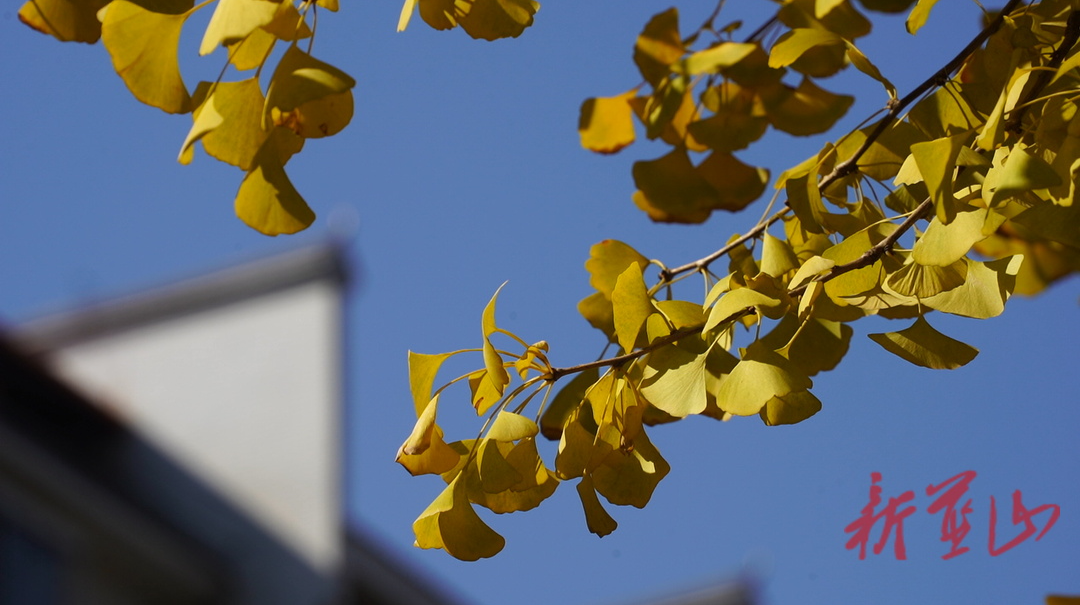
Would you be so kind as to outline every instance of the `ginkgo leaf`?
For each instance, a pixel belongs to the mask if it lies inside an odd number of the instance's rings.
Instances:
[[[814,256],[802,264],[789,283],[789,288],[796,288],[819,276],[823,275],[837,263],[833,260],[818,256]]]
[[[714,115],[687,124],[687,132],[699,143],[715,151],[730,152],[745,148],[762,137],[768,126],[764,108],[760,100],[752,90],[741,88],[733,82],[727,81],[707,89],[702,97],[702,102]]]
[[[693,326],[702,325],[706,319],[704,308],[700,305],[689,301],[673,300],[662,300],[660,301],[653,301],[656,307],[668,322],[670,322],[676,330]]]
[[[918,0],[917,5],[913,8],[906,21],[906,28],[909,33],[913,35],[917,33],[925,24],[929,16],[932,9],[938,0]]]
[[[585,263],[585,267],[590,275],[589,284],[600,293],[609,298],[617,282],[619,276],[626,271],[630,264],[635,263],[643,270],[648,266],[650,260],[628,245],[618,240],[607,239],[593,245],[590,249],[590,257]]]
[[[912,250],[912,260],[922,265],[947,266],[952,264],[964,257],[974,244],[982,240],[995,231],[1005,221],[1005,217],[991,210],[983,208],[966,208],[957,213],[953,221],[946,225],[936,218],[932,219],[926,230],[916,242]]]
[[[353,78],[339,69],[317,59],[293,45],[284,54],[278,64],[268,86],[264,108],[264,122],[271,117],[273,108],[282,113],[287,113],[299,108],[303,111],[305,106],[313,102],[349,92],[357,84]],[[343,119],[346,124],[352,113],[352,101],[350,95],[347,104],[343,103],[337,106],[336,112],[341,115],[326,116],[326,119],[338,124]],[[267,0],[247,0],[254,2],[264,2]],[[312,127],[318,128],[318,121]]]
[[[503,363],[501,355],[497,352],[490,339],[492,335],[498,331],[495,321],[495,311],[498,294],[505,285],[505,281],[498,289],[486,306],[482,314],[483,350],[483,355],[486,372],[486,377],[491,383],[498,395],[502,394],[505,387],[509,382],[509,375]]]
[[[273,125],[287,128],[303,138],[320,138],[336,134],[345,128],[351,120],[354,110],[353,96],[351,90],[342,93],[332,94],[303,104],[293,110],[284,112],[275,107],[271,109],[271,121]]]
[[[182,147],[179,161],[186,164],[191,161],[194,142],[201,141],[208,155],[247,171],[253,167],[256,155],[270,134],[261,127],[261,114],[264,99],[257,78],[251,78],[236,82],[200,83],[193,97],[193,125]],[[297,140],[293,153],[298,152],[303,140]]]
[[[716,191],[698,172],[690,160],[685,149],[676,148],[664,156],[655,160],[634,162],[632,169],[634,181],[639,190],[633,197],[634,203],[648,214],[651,219],[658,222],[700,223],[708,218],[716,201]]]
[[[475,460],[476,472],[479,479],[478,491],[493,494],[508,490],[523,480],[524,476],[506,460],[505,453],[500,447],[502,444],[492,439],[484,439],[480,442],[478,454]],[[471,499],[475,501],[476,497],[472,495]]]
[[[641,509],[646,506],[657,485],[670,472],[670,466],[651,443],[643,431],[635,441],[633,449],[629,451],[614,449],[604,458],[602,463],[593,470],[592,477],[595,489],[610,502],[617,505],[631,505]]]
[[[823,133],[828,130],[845,114],[855,100],[852,96],[834,94],[815,85],[810,78],[805,76],[797,89],[781,85],[762,91],[762,96],[770,123],[779,130],[798,136],[805,136]]]
[[[617,342],[617,337],[615,332],[613,308],[609,297],[600,292],[595,292],[580,301],[577,306],[577,310],[589,323],[593,327],[599,330],[607,336],[609,341],[613,343]]]
[[[676,8],[671,8],[652,17],[636,40],[633,58],[645,80],[655,86],[669,74],[672,65],[682,57],[685,51],[678,24],[678,12]]]
[[[418,0],[405,0],[405,1],[401,10],[397,27],[397,31],[401,32],[405,30],[417,6]]]
[[[614,97],[589,98],[581,106],[578,129],[582,147],[598,153],[608,154],[615,153],[634,142],[635,138],[633,119],[633,110],[629,102],[637,95],[635,89]]]
[[[278,39],[289,42],[310,37],[314,34],[308,26],[303,16],[292,2],[286,1],[279,1],[273,19],[267,24],[262,26],[262,30],[270,33]]]
[[[558,486],[559,482],[555,475],[545,467],[537,452],[535,440],[529,438],[516,444],[498,443],[488,447],[497,448],[503,461],[519,479],[515,482],[507,484],[507,488],[495,491],[485,488],[479,472],[470,472],[467,476],[468,495],[471,501],[498,514],[531,510],[553,494]],[[489,489],[492,484],[486,484]]]
[[[400,448],[399,455],[404,454],[413,455],[423,453],[430,445],[435,425],[439,398],[437,394],[427,404],[419,415],[412,432]]]
[[[431,354],[425,354],[408,351],[409,378],[410,390],[418,417],[423,413],[432,397],[432,390],[437,373],[443,362],[455,353]]]
[[[895,87],[888,79],[883,76],[878,68],[852,43],[844,40],[848,58],[855,67],[862,72],[881,83],[884,87],[890,98],[897,99],[897,91]]]
[[[1080,205],[1063,206],[1048,202],[1043,202],[1030,207],[1011,219],[1013,223],[1021,225],[1044,238],[1076,248],[1080,248]]]
[[[238,71],[246,71],[261,67],[266,61],[278,40],[278,38],[264,29],[260,28],[255,30],[245,38],[225,45],[229,52],[229,61]]]
[[[746,416],[757,414],[773,397],[783,397],[791,393],[808,389],[813,386],[811,379],[800,373],[790,361],[759,342],[755,342],[745,352],[733,370],[720,383],[715,395],[717,402],[721,409],[732,414]]]
[[[636,347],[646,320],[655,310],[643,279],[640,266],[636,263],[631,263],[619,277],[611,295],[615,330],[619,345],[628,353]]]
[[[979,319],[986,319],[1002,314],[1005,303],[1011,295],[1016,281],[1016,276],[1024,259],[1023,255],[1015,255],[992,261],[980,262],[965,258],[964,261],[968,266],[966,279],[963,285],[938,295],[922,300],[923,304],[939,311]]]
[[[929,191],[934,203],[938,220],[947,225],[956,215],[956,202],[953,190],[953,181],[957,158],[970,136],[963,134],[955,136],[941,138],[933,141],[918,143],[911,146],[911,155]]]
[[[455,15],[455,0],[418,0],[419,12],[422,19],[431,27],[437,30],[445,30],[454,28],[458,25]]]
[[[578,408],[569,415],[561,431],[560,441],[555,463],[557,477],[564,480],[583,476],[587,470],[596,465],[592,463],[593,458],[598,456],[601,460],[613,448],[602,441],[595,438],[597,428],[595,424],[587,427],[585,423],[592,423],[592,416],[591,411]]]
[[[585,474],[576,487],[583,507],[587,525],[590,532],[600,537],[608,535],[617,528],[617,523],[607,512],[603,507],[596,493],[591,476]]]
[[[766,189],[769,179],[769,171],[764,168],[747,165],[730,153],[715,151],[699,164],[696,171],[714,189],[714,198],[709,209],[737,212],[759,198]]]
[[[71,41],[87,43],[95,43],[101,37],[101,24],[97,16],[99,10],[111,0],[27,0],[18,12],[18,19],[28,26],[40,32],[53,36],[61,41]]]
[[[515,441],[535,436],[539,432],[539,428],[535,422],[519,414],[505,411],[499,412],[487,435],[490,439],[504,442]]]
[[[455,3],[455,19],[471,38],[478,39],[493,40],[511,37],[518,37],[527,28],[533,24],[535,14],[539,8],[539,3],[532,0],[460,0]]]
[[[766,232],[763,237],[763,248],[760,269],[763,273],[776,277],[780,277],[790,271],[799,268],[800,264],[790,245]]]
[[[784,316],[779,324],[760,340],[763,345],[778,352],[789,360],[799,372],[811,377],[821,372],[834,369],[848,352],[853,331],[851,327],[840,322],[813,317],[803,320],[789,314]]]
[[[822,406],[820,401],[809,391],[804,390],[792,392],[786,395],[771,398],[759,412],[762,421],[768,426],[774,426],[788,424],[795,424],[803,421],[820,411]]]
[[[964,343],[948,337],[932,328],[921,315],[913,325],[901,331],[869,335],[869,337],[888,351],[916,365],[933,369],[954,369],[966,365],[978,355],[978,350]]]
[[[102,40],[110,55],[115,70],[135,97],[142,102],[170,113],[185,113],[190,110],[190,97],[180,73],[178,57],[178,48],[181,31],[188,13],[174,15],[152,12],[128,0],[114,0],[103,11]]]
[[[716,72],[739,63],[745,59],[758,48],[757,44],[729,42],[722,42],[714,46],[691,54],[672,66],[673,71],[692,76]]]
[[[280,128],[275,128],[256,154],[252,168],[242,182],[235,201],[235,210],[238,217],[251,227],[266,235],[275,235],[295,233],[310,226],[315,219],[315,214],[296,190],[284,171],[283,149],[294,145],[286,141],[297,135]]]
[[[899,270],[890,274],[885,283],[888,289],[902,296],[908,296],[923,299],[957,288],[964,283],[967,273],[967,265],[962,259],[946,266],[921,265],[915,262],[910,262],[906,264]]]
[[[476,411],[477,415],[484,415],[490,408],[501,400],[504,385],[501,386],[494,381],[486,369],[482,369],[474,372],[468,375],[468,382],[471,393],[471,402]]]
[[[272,0],[219,0],[204,34],[199,50],[200,55],[208,54],[217,48],[243,39],[256,30],[272,22],[277,12],[279,3]]]
[[[990,206],[995,206],[1005,199],[1027,191],[1057,186],[1062,183],[1061,178],[1052,166],[1021,148],[1015,146],[1001,164],[990,168],[983,183],[984,197]]]
[[[460,462],[462,454],[444,442],[441,428],[436,425],[433,429],[430,438],[429,446],[422,452],[418,454],[408,454],[400,449],[395,460],[404,467],[411,475],[416,476],[427,474],[443,474],[452,469]]]
[[[703,332],[708,332],[726,320],[748,308],[761,307],[777,307],[783,304],[783,301],[749,288],[739,288],[728,293],[721,297],[711,310]]]
[[[339,0],[316,0],[316,5],[325,8],[330,11],[335,12],[339,11]]]
[[[779,38],[770,51],[769,66],[774,68],[783,67],[790,65],[800,58],[808,50],[819,45],[827,45],[844,44],[844,39],[835,33],[824,29],[808,28],[794,28]]]
[[[677,418],[701,413],[707,405],[705,381],[706,377],[705,368],[707,353],[695,354],[673,345],[669,345],[652,352],[649,356],[641,385],[641,392],[653,406]]]
[[[416,537],[415,546],[422,548],[442,548],[449,554],[460,560],[471,561],[493,556],[504,548],[505,540],[482,521],[469,503],[463,482],[460,477],[451,482],[435,500],[425,510],[413,524],[413,530]]]

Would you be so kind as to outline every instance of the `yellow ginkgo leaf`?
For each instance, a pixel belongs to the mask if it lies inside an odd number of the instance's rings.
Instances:
[[[917,263],[924,265],[946,266],[954,263],[966,255],[975,244],[994,232],[1005,221],[1005,217],[989,209],[968,207],[957,213],[953,221],[946,225],[936,218],[932,219],[925,232],[916,242],[912,250],[912,259]]]
[[[670,73],[671,66],[683,56],[685,49],[679,30],[677,8],[671,8],[652,17],[636,40],[633,58],[645,80],[655,87]]]
[[[721,409],[732,414],[746,416],[758,414],[765,405],[775,397],[784,397],[792,393],[809,389],[812,385],[811,379],[799,372],[791,362],[760,342],[754,342],[745,352],[733,370],[720,383],[715,395],[717,403]]]
[[[782,84],[778,84],[761,91],[770,123],[778,129],[793,135],[804,136],[819,134],[828,130],[845,114],[855,100],[852,96],[834,94],[815,85],[810,78],[804,78],[798,88],[792,88]]]
[[[505,411],[500,411],[488,432],[488,438],[493,440],[507,442],[533,437],[539,432],[539,428],[533,420],[519,414]]]
[[[430,439],[429,446],[420,454],[407,454],[400,450],[396,459],[411,475],[416,476],[426,474],[441,474],[451,470],[461,461],[462,454],[444,442],[442,430],[438,426],[434,426]]]
[[[275,128],[256,154],[253,167],[242,182],[235,201],[236,215],[251,227],[266,235],[275,235],[296,233],[310,226],[315,219],[315,215],[288,178],[284,170],[283,149],[289,146],[290,137],[296,137],[293,133],[280,128]]]
[[[925,24],[929,17],[931,11],[938,0],[918,0],[917,4],[912,10],[907,19],[906,24],[907,31],[914,36]]]
[[[637,94],[635,89],[614,97],[589,98],[581,106],[578,129],[582,146],[586,149],[599,153],[608,154],[615,153],[634,142],[635,138],[633,119],[633,110],[629,102]]]
[[[808,28],[796,28],[789,31],[779,38],[770,51],[769,67],[776,68],[788,66],[795,62],[808,50],[815,47],[825,45],[843,45],[845,40],[835,33],[824,29]]]
[[[491,341],[491,336],[498,331],[495,320],[496,303],[499,292],[505,285],[505,281],[499,288],[485,307],[482,314],[483,354],[487,378],[500,397],[504,388],[509,382],[509,375],[503,363],[502,357],[496,350]]]
[[[614,325],[619,344],[625,352],[630,352],[637,346],[647,344],[639,339],[646,321],[656,310],[648,293],[639,264],[631,263],[619,277],[611,295],[613,310]]]
[[[432,396],[432,390],[437,373],[443,362],[454,353],[432,354],[424,354],[408,351],[409,380],[410,388],[418,418],[422,415],[428,406]]]
[[[305,103],[290,111],[282,111],[276,107],[271,109],[271,120],[274,125],[287,128],[303,138],[320,138],[336,134],[345,128],[351,120],[354,110],[353,94],[350,90],[342,93],[333,94]]]
[[[271,23],[277,14],[280,1],[266,0],[219,0],[205,32],[199,50],[200,55],[207,55],[220,45],[224,46],[243,39],[256,30]]]
[[[651,443],[644,432],[640,432],[631,451],[615,449],[608,453],[600,465],[593,470],[592,477],[596,491],[603,495],[610,503],[618,505],[631,505],[641,509],[646,506],[657,485],[670,472],[670,466]]]
[[[413,530],[416,537],[415,546],[422,548],[442,548],[449,554],[460,560],[472,561],[493,556],[505,547],[505,540],[482,521],[469,503],[463,481],[459,475],[443,491],[419,517],[413,524]]]
[[[584,475],[576,488],[583,507],[587,525],[590,532],[600,537],[606,536],[614,531],[618,524],[607,512],[603,507],[596,493],[591,476]]]
[[[517,37],[533,24],[534,16],[540,5],[533,0],[460,0],[455,3],[455,19],[468,35],[475,39],[493,40],[511,37]]]
[[[953,369],[966,365],[978,355],[978,350],[964,343],[948,337],[932,328],[923,316],[919,316],[913,325],[899,332],[870,334],[869,337],[888,351],[916,365],[933,369]]]
[[[170,113],[185,113],[190,110],[190,97],[181,77],[178,58],[179,38],[188,13],[168,14],[152,12],[128,0],[114,0],[103,10],[102,33],[103,42],[111,57],[114,68],[135,97],[142,102]]]
[[[762,420],[767,426],[774,426],[788,424],[795,424],[804,420],[820,411],[822,406],[820,401],[809,391],[804,390],[793,392],[783,396],[775,397],[769,400],[759,413]]]
[[[317,59],[293,45],[285,52],[274,72],[267,90],[264,112],[264,122],[271,120],[275,109],[283,115],[299,108],[303,113],[305,105],[335,95],[341,95],[351,90],[357,84],[353,78],[339,69]],[[322,118],[334,128],[342,127],[352,115],[352,99],[350,94],[346,102],[342,96],[336,108],[322,108]],[[316,118],[308,127],[315,130],[321,130],[323,122]],[[261,3],[266,0],[249,0]]]
[[[715,151],[698,165],[696,171],[715,191],[709,207],[710,210],[723,210],[733,212],[741,210],[756,200],[765,192],[769,179],[769,171],[764,168],[747,165],[730,153]]]
[[[707,404],[706,391],[706,375],[705,366],[708,353],[694,354],[673,345],[668,345],[651,353],[643,375],[641,390],[643,394],[653,406],[675,417],[680,418],[693,414],[699,414],[705,410]]]
[[[685,149],[676,148],[664,156],[655,160],[634,162],[631,173],[639,190],[633,197],[634,203],[648,214],[651,219],[658,222],[700,223],[708,218],[717,202],[717,192],[701,175],[692,163]]]
[[[993,261],[983,262],[974,261],[968,258],[962,259],[967,265],[967,278],[961,286],[921,301],[926,306],[944,312],[979,319],[987,319],[1001,314],[1004,310],[1005,303],[1011,295],[1016,283],[1016,276],[1024,259],[1023,255],[1014,255]]]
[[[197,87],[194,96],[193,126],[183,144],[180,159],[181,163],[190,163],[193,143],[200,139],[208,155],[245,170],[251,170],[258,152],[270,135],[261,125],[261,113],[264,100],[257,78],[250,78],[242,81],[213,83],[203,82]],[[277,143],[288,143],[292,145],[284,159],[298,151],[304,140],[293,137],[281,137]]]
[[[71,41],[89,43],[95,43],[101,36],[101,24],[97,16],[98,11],[111,0],[28,0],[18,11],[18,19],[31,28],[54,37],[61,41]]]

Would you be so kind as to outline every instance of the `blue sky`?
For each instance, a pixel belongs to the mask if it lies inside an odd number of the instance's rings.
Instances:
[[[347,520],[370,529],[408,561],[469,602],[616,604],[754,573],[762,582],[762,601],[773,605],[860,602],[1040,603],[1047,592],[1080,594],[1080,471],[1076,367],[1080,288],[1075,277],[1036,299],[1012,299],[1003,317],[985,321],[932,316],[934,327],[982,350],[970,366],[946,373],[916,368],[882,350],[864,335],[898,327],[883,320],[858,321],[852,350],[838,369],[814,378],[823,411],[797,427],[766,427],[753,417],[722,424],[702,417],[651,430],[652,439],[673,468],[646,509],[608,507],[620,529],[601,540],[587,532],[575,491],[568,484],[536,511],[484,519],[507,538],[507,548],[492,560],[463,564],[441,552],[412,549],[411,523],[442,487],[437,477],[412,478],[392,460],[415,419],[407,387],[406,349],[432,353],[479,346],[481,309],[501,282],[511,280],[500,296],[498,322],[530,342],[546,339],[555,364],[564,366],[596,358],[603,341],[576,313],[575,303],[590,292],[583,264],[593,243],[610,237],[674,266],[704,256],[757,219],[760,203],[743,216],[717,215],[700,227],[654,225],[630,203],[632,161],[662,154],[661,148],[638,144],[615,157],[593,156],[578,147],[577,109],[586,97],[618,94],[640,81],[630,57],[634,38],[649,17],[669,5],[598,0],[586,3],[544,3],[535,26],[519,39],[489,43],[469,40],[462,31],[434,32],[417,19],[406,33],[395,33],[398,3],[345,3],[340,14],[322,14],[314,54],[356,77],[357,113],[351,126],[335,138],[313,141],[289,165],[291,178],[321,217],[309,233],[266,239],[234,219],[231,200],[242,174],[200,153],[187,168],[174,161],[191,122],[138,104],[127,92],[100,46],[62,45],[20,25],[13,2],[0,13],[6,117],[1,149],[0,320],[12,322],[327,238],[334,225],[356,225],[350,251],[358,274],[349,305]],[[863,50],[903,92],[933,71],[974,32],[978,9],[970,2],[943,2],[916,40],[905,35],[899,19],[885,21]],[[867,502],[871,472],[881,472],[886,498],[914,489],[917,512],[905,522],[908,561],[884,554],[859,560],[843,531]],[[970,552],[949,561],[926,487],[973,469]],[[999,542],[1010,537],[1011,494],[1020,488],[1028,508],[1054,502],[1062,516],[1041,541],[1029,540],[996,558],[987,553],[990,496],[999,504]],[[785,138],[763,143],[742,157],[779,171],[817,151],[822,140]],[[885,102],[879,85],[856,74],[826,84],[835,90],[869,90],[868,101],[852,110],[849,126]],[[477,431],[462,393],[440,406],[450,438],[467,438]],[[196,35],[185,41],[187,85],[216,74],[223,57],[195,60]],[[751,13],[773,5],[760,0],[737,3],[749,30],[761,21]],[[712,4],[686,2],[682,23],[699,24]]]

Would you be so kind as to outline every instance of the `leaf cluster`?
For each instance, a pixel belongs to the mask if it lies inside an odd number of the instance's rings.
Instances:
[[[307,140],[335,135],[351,122],[354,105],[352,90],[356,83],[352,77],[311,54],[315,31],[309,24],[320,8],[336,12],[339,0],[208,0],[197,5],[191,0],[28,0],[19,11],[19,18],[29,26],[63,41],[103,42],[118,75],[138,101],[172,114],[192,114],[193,123],[181,146],[178,161],[186,165],[193,160],[195,143],[201,143],[207,154],[246,172],[235,198],[236,215],[251,227],[267,235],[291,234],[309,227],[316,216],[289,179],[283,167],[293,155],[301,151]],[[217,81],[198,83],[192,92],[185,83],[180,70],[179,45],[183,28],[192,15],[211,6],[215,7],[199,46],[199,55],[208,55],[220,47],[227,51],[226,63]],[[277,43],[287,45],[274,66],[271,62]],[[231,81],[223,80],[229,68],[245,78]],[[269,78],[260,78],[264,68],[274,67]]]
[[[802,422],[823,408],[812,390],[814,376],[837,366],[848,351],[855,321],[872,315],[904,321],[908,327],[868,336],[885,350],[911,363],[931,369],[955,369],[972,361],[979,351],[936,330],[928,318],[934,311],[982,320],[1000,315],[1013,292],[1033,294],[1080,267],[1080,211],[1073,202],[1080,168],[1079,63],[1074,49],[1080,30],[1076,2],[1047,0],[1024,7],[1015,1],[985,19],[985,28],[963,51],[903,97],[854,43],[872,30],[867,11],[908,11],[907,30],[914,35],[926,21],[935,2],[873,2],[790,0],[780,3],[776,15],[742,42],[730,40],[738,24],[716,27],[723,3],[700,28],[685,36],[674,8],[653,16],[636,41],[633,57],[644,81],[619,96],[591,98],[582,105],[579,124],[582,146],[597,153],[615,153],[633,143],[639,130],[672,149],[660,158],[633,164],[634,203],[655,221],[697,223],[719,210],[737,212],[763,195],[770,179],[767,170],[743,164],[734,154],[761,139],[770,129],[798,136],[824,134],[850,109],[853,98],[827,91],[818,81],[852,65],[884,88],[882,116],[824,145],[818,153],[775,178],[773,206],[751,229],[699,260],[673,269],[616,240],[595,244],[585,265],[594,291],[577,306],[583,317],[603,334],[616,355],[569,367],[551,366],[546,342],[533,345],[494,325],[494,297],[483,313],[483,368],[431,391],[442,356],[410,355],[410,375],[419,421],[397,458],[412,474],[440,473],[448,487],[414,525],[418,546],[443,548],[458,559],[493,556],[504,543],[473,511],[474,504],[502,513],[534,508],[563,481],[575,480],[589,530],[602,537],[617,527],[598,496],[612,504],[644,507],[670,467],[647,436],[649,427],[698,414],[724,421],[755,414],[768,426]],[[444,443],[433,413],[444,388],[467,380],[476,413],[489,416],[477,439]],[[536,452],[536,435],[559,441],[557,455],[549,467]],[[705,284],[698,297],[681,297],[684,279],[697,275]],[[513,352],[494,348],[490,338],[500,333],[516,343]],[[534,417],[524,416],[530,402],[542,393]],[[557,393],[556,381],[573,376]]]

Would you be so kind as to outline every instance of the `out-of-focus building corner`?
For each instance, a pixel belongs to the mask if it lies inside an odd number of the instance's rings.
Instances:
[[[323,605],[456,605],[460,602],[409,567],[361,528],[347,526],[344,513],[343,473],[346,347],[344,337],[350,276],[345,252],[337,243],[306,248],[0,330],[0,605]],[[679,596],[649,601],[649,605],[750,605],[754,599],[746,585],[737,583]]]

